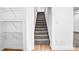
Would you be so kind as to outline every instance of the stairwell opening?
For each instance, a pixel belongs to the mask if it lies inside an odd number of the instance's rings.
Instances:
[[[47,23],[46,24],[45,12],[37,12],[37,17],[35,27],[35,31],[34,35],[35,41],[35,45],[49,45],[50,43],[48,32]]]
[[[45,49],[49,48],[49,50],[51,50],[50,47],[50,42],[49,38],[48,29],[46,21],[45,12],[37,12],[37,16],[35,25],[34,36],[34,45],[36,46],[40,46],[39,50],[42,49],[41,46],[44,47],[48,47]]]

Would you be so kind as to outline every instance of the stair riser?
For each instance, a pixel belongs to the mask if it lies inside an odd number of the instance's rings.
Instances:
[[[40,23],[35,25],[38,26],[48,26],[44,23],[41,24],[42,23]]]
[[[48,36],[36,36],[33,38],[38,39],[48,39]]]
[[[35,22],[47,22],[45,21],[38,21],[38,20]]]
[[[46,24],[46,22],[37,22],[37,24]]]
[[[47,26],[37,26],[34,28],[47,28]]]
[[[43,22],[38,21],[36,22],[41,24],[42,23],[47,23],[45,22],[41,21]]]
[[[41,37],[39,36],[43,37],[45,36],[45,37],[49,35],[47,34],[42,35],[38,34],[40,35],[36,35],[34,36],[38,36]]]
[[[38,20],[41,21],[46,21],[44,17],[43,19],[41,18],[37,18],[37,22]]]
[[[42,41],[38,42],[40,41],[35,41],[35,45],[44,45],[42,44],[47,45],[51,44],[50,43],[49,41],[45,42],[47,41],[43,42]]]
[[[37,29],[48,29],[46,28],[34,28]]]
[[[38,35],[45,35],[49,33],[47,32],[36,32],[33,34]]]
[[[47,23],[39,22],[35,23],[41,25],[45,24]]]
[[[45,22],[46,24],[46,21],[38,21],[38,20],[35,22]]]
[[[45,21],[45,20],[41,18],[36,21]]]
[[[48,35],[48,33],[35,33],[35,35]]]
[[[35,31],[35,33],[48,33],[48,31]]]
[[[48,26],[45,24],[36,24],[36,26]]]
[[[44,20],[38,20],[35,22],[47,22]]]
[[[39,26],[35,27],[36,28],[47,28],[47,26],[43,27],[37,27]]]

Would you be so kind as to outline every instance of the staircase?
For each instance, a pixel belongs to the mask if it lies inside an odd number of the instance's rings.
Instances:
[[[37,15],[36,23],[35,28],[34,39],[35,37],[35,45],[39,45],[38,44],[40,45],[43,44],[47,44],[48,45],[50,43],[49,38],[47,26],[45,16],[44,12],[38,12]]]

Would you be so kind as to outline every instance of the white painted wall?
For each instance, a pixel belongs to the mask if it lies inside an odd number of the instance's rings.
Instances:
[[[74,30],[72,31],[79,32],[79,11],[77,7],[77,10],[74,11]]]
[[[0,22],[0,50],[4,49],[3,48],[2,41],[3,43],[2,32],[2,22]]]
[[[34,7],[34,29],[35,27],[37,16],[37,7]]]
[[[27,28],[26,33],[26,37],[27,35],[26,39],[26,43],[27,51],[31,51],[34,47],[34,24],[35,26],[34,21],[34,8],[32,6],[31,8],[27,7],[26,10],[26,30]]]
[[[52,24],[53,22],[52,26],[53,24],[52,28],[53,26],[53,36],[52,34],[53,38],[54,41],[56,43],[54,44],[55,50],[72,50],[73,48],[73,8],[71,7],[54,7],[53,10],[53,16],[52,14],[53,18]]]
[[[46,7],[37,7],[36,10],[37,8],[37,12],[44,12]]]
[[[53,12],[51,7],[48,7],[48,25],[49,23],[48,29],[49,33],[50,45],[53,51],[54,47],[54,43],[56,42],[54,42],[52,36],[53,38],[53,31],[52,33],[53,27],[52,26],[53,20],[53,16],[52,18],[53,14],[52,16]]]
[[[23,30],[23,23],[25,19],[25,15],[26,17],[25,12],[26,11],[25,8],[21,8],[17,7],[19,8],[0,8],[0,46],[1,44],[0,48],[2,48],[0,50],[6,48],[15,48],[16,50],[16,48],[20,49],[18,48],[22,49],[23,47],[23,34],[22,36]]]
[[[53,34],[52,29],[53,31],[52,26],[52,22],[53,24],[52,20],[53,22],[52,15],[52,8],[50,7],[48,7],[45,12],[45,15],[47,24],[49,37],[50,43],[50,45],[53,51],[54,47],[54,43],[53,40],[52,36],[53,38],[52,32]]]
[[[24,8],[25,9],[18,8],[20,9],[16,8],[12,8],[12,9],[15,13],[17,17],[15,17],[11,10],[7,8],[1,8],[0,12],[4,13],[3,12],[5,13],[1,15],[0,13],[0,19],[1,23],[0,24],[0,28],[3,28],[1,29],[0,30],[0,34],[1,32],[0,39],[0,50],[2,50],[4,48],[24,48],[22,49],[26,51],[27,49],[28,51],[33,49],[34,47],[34,25],[35,27],[34,23],[35,19],[34,21],[34,9],[32,6],[31,8],[27,7],[26,9]],[[13,37],[18,35],[16,34],[17,35],[13,34],[15,35],[12,34],[8,34],[11,32],[11,33],[18,32],[23,32],[23,39],[19,39],[21,36],[17,39],[14,39],[17,37]],[[6,12],[7,15],[5,15]],[[14,23],[15,26],[13,26]],[[7,24],[6,22],[7,20]],[[7,33],[8,31],[9,33]],[[5,30],[6,29],[8,30]]]

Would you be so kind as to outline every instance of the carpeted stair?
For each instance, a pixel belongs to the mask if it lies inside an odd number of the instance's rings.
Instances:
[[[35,31],[34,36],[35,34],[34,39],[35,37],[35,43],[36,45],[41,44],[49,44],[50,43],[49,38],[47,26],[46,22],[45,13],[43,12],[38,12],[37,15],[36,23],[35,27]]]

